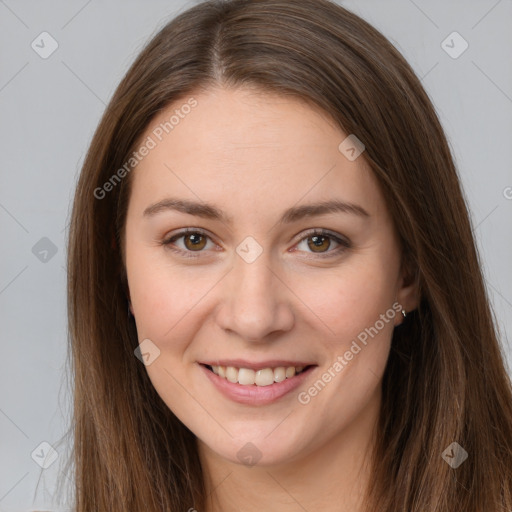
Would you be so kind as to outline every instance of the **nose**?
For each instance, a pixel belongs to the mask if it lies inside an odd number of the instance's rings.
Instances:
[[[290,330],[294,323],[294,315],[292,305],[293,294],[284,280],[271,265],[271,261],[266,257],[264,252],[254,261],[249,263],[235,254],[234,267],[226,277],[222,294],[222,303],[217,311],[217,321],[221,328],[232,333],[236,333],[241,339],[250,342],[263,342],[268,341],[270,336]]]

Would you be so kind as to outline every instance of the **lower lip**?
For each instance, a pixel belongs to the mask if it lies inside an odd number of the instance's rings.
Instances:
[[[199,366],[213,384],[223,395],[232,400],[239,403],[249,405],[264,405],[272,403],[294,390],[304,382],[317,366],[311,366],[307,369],[291,378],[286,378],[284,381],[266,386],[246,385],[231,382],[226,379],[215,374],[205,366],[201,364]]]

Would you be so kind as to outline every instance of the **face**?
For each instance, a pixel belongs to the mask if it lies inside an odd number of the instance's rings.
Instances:
[[[320,111],[298,100],[241,89],[213,89],[178,100],[154,119],[141,140],[149,149],[134,170],[125,231],[125,258],[132,310],[146,361],[146,370],[158,394],[181,421],[195,434],[203,446],[219,457],[239,464],[251,457],[263,466],[292,461],[322,448],[361,422],[379,399],[380,382],[387,360],[393,328],[402,321],[401,309],[414,309],[414,292],[401,271],[401,253],[393,223],[375,179],[363,157],[338,149],[347,136]],[[317,206],[331,201],[331,208]]]

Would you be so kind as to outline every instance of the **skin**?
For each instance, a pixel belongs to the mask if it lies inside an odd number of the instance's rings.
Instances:
[[[402,268],[398,238],[383,197],[363,154],[351,162],[337,148],[346,136],[325,113],[302,101],[246,88],[235,89],[215,88],[193,94],[171,105],[150,123],[142,141],[192,95],[198,103],[133,170],[133,183],[125,229],[125,256],[132,311],[135,316],[139,340],[150,339],[161,353],[146,369],[155,389],[178,418],[196,435],[209,495],[207,511],[300,511],[306,510],[357,511],[368,480],[368,467],[381,399],[381,384],[394,327],[404,320],[398,312],[308,404],[298,402],[298,393],[311,387],[365,329],[371,327],[396,301],[408,312],[417,306],[417,291]],[[221,395],[204,375],[197,362],[219,358],[242,358],[255,361],[280,358],[313,362],[318,365],[304,385],[271,404],[257,407],[236,403]],[[337,212],[302,219],[283,226],[277,221],[289,207],[332,199],[342,200],[364,207],[369,217]],[[213,203],[233,219],[231,224],[167,209],[149,217],[142,214],[147,207],[169,197]],[[188,236],[174,240],[174,247],[199,256],[189,259],[161,243],[184,228],[201,228],[209,232],[196,251]],[[307,229],[324,228],[351,241],[348,249],[327,238],[316,252]],[[249,264],[235,250],[248,235],[254,238],[262,249],[260,256]],[[255,466],[245,465],[236,455],[250,441],[262,456]]]

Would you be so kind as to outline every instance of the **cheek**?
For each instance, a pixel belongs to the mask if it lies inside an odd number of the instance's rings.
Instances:
[[[176,322],[177,308],[170,307],[171,304],[183,303],[183,301],[178,302],[179,294],[175,288],[166,285],[166,281],[154,268],[134,272],[129,279],[131,297],[139,338],[149,338],[153,340],[159,340]]]
[[[326,334],[327,338],[344,339],[355,336],[364,328],[373,325],[380,315],[390,308],[394,300],[396,276],[393,254],[381,254],[376,250],[363,256],[355,256],[333,269],[310,269],[306,272],[295,272],[283,277],[285,282],[289,282],[293,292],[290,302],[297,302],[295,309],[305,321]],[[129,287],[140,339],[151,338],[163,343],[167,340],[177,338],[186,326],[195,325],[200,328],[192,319],[201,316],[209,295],[217,286],[222,287],[222,271],[218,272],[209,267],[173,265],[151,248],[134,247],[129,252],[127,267]]]
[[[320,329],[336,342],[353,338],[366,328],[374,324],[393,304],[396,293],[395,285],[397,272],[395,262],[375,254],[362,258],[356,258],[341,265],[334,271],[330,272],[318,273],[316,277],[309,276],[298,279],[294,287],[294,291],[304,304],[308,306],[313,314]]]
[[[213,283],[212,275],[194,268],[189,269],[173,266],[160,254],[161,249],[134,247],[128,252],[127,265],[128,280],[132,305],[136,321],[139,339],[148,338],[160,342],[168,338],[181,327],[186,324],[203,297],[207,294]]]
[[[322,418],[326,436],[333,435],[360,414],[376,394],[388,358],[397,310],[393,306],[395,297],[396,267],[393,261],[376,258],[366,258],[360,263],[345,266],[324,279],[304,281],[297,293],[315,314],[309,318],[315,318],[314,332],[321,330],[325,335],[322,339],[322,347],[325,353],[322,371],[314,382],[299,395],[299,402],[309,416]],[[317,285],[313,289],[311,281]]]

